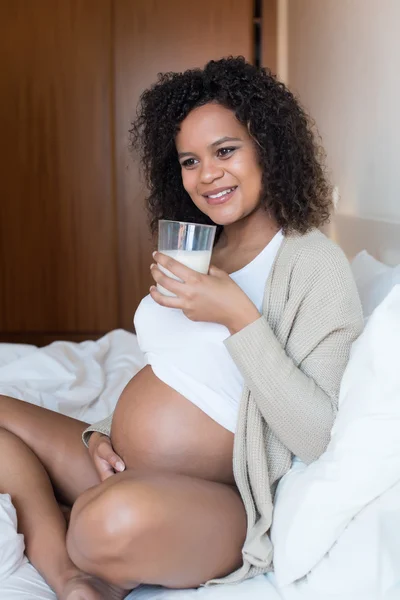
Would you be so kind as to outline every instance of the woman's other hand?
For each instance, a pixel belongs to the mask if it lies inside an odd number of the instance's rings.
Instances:
[[[90,455],[101,480],[102,482],[116,473],[114,472],[121,472],[125,470],[125,466],[122,460],[114,451],[109,437],[98,432],[93,432],[89,438],[88,447]]]
[[[232,335],[256,320],[261,316],[257,308],[239,286],[231,279],[227,273],[215,266],[211,266],[208,275],[201,274],[183,265],[177,261],[157,251],[153,256],[155,261],[182,281],[177,281],[161,272],[156,263],[151,266],[151,271],[154,281],[177,296],[171,297],[161,294],[154,285],[150,289],[150,294],[154,301],[162,306],[181,309],[188,318],[193,321],[213,322],[225,325]]]

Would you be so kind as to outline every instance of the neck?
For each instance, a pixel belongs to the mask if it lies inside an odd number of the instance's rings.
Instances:
[[[220,240],[220,244],[224,247],[229,247],[232,249],[244,248],[248,247],[253,248],[263,247],[267,245],[280,229],[274,219],[270,217],[263,207],[259,207],[258,209],[246,217],[235,223],[224,227]]]

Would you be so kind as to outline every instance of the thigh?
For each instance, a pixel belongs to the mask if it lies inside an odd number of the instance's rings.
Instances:
[[[99,483],[99,478],[90,458],[89,454],[81,439],[82,434],[87,425],[83,422],[35,405],[16,399],[0,395],[0,426],[16,435],[36,454],[48,473],[54,487],[58,499],[67,504],[71,505],[79,495],[89,488]]]
[[[147,561],[142,562],[143,570],[150,569],[148,574],[152,581],[170,587],[196,587],[210,579],[225,576],[243,564],[241,551],[245,540],[247,521],[245,510],[241,499],[235,487],[224,484],[186,477],[178,477],[170,479],[160,478],[148,483],[152,490],[153,498],[157,498],[159,510],[162,510],[159,528],[151,527],[151,537],[143,536],[143,548],[147,550]],[[151,554],[155,564],[151,565]]]
[[[161,585],[174,588],[198,587],[210,579],[225,576],[242,565],[242,549],[246,535],[247,519],[242,501],[236,489],[232,486],[181,475],[147,474],[128,470],[109,479],[96,488],[96,494],[86,493],[75,505],[71,524],[69,548],[73,554],[72,559],[79,565],[81,552],[84,570],[106,578],[125,587],[134,582]],[[91,496],[88,503],[86,496]]]

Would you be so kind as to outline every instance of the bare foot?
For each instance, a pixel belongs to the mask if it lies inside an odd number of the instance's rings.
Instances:
[[[129,594],[129,590],[124,590],[106,583],[97,578],[81,573],[83,574],[76,575],[67,580],[59,597],[59,600],[121,600]]]

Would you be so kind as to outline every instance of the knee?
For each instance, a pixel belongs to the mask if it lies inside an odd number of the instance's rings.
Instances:
[[[77,501],[72,510],[70,523],[67,535],[67,549],[71,559],[77,566],[86,572],[101,576],[105,579],[110,579],[105,571],[109,567],[113,568],[119,560],[128,553],[132,554],[132,547],[139,547],[141,541],[153,528],[157,528],[154,516],[157,512],[153,495],[148,486],[143,482],[135,482],[122,480],[106,487],[95,496],[86,498],[92,490],[85,492]]]

